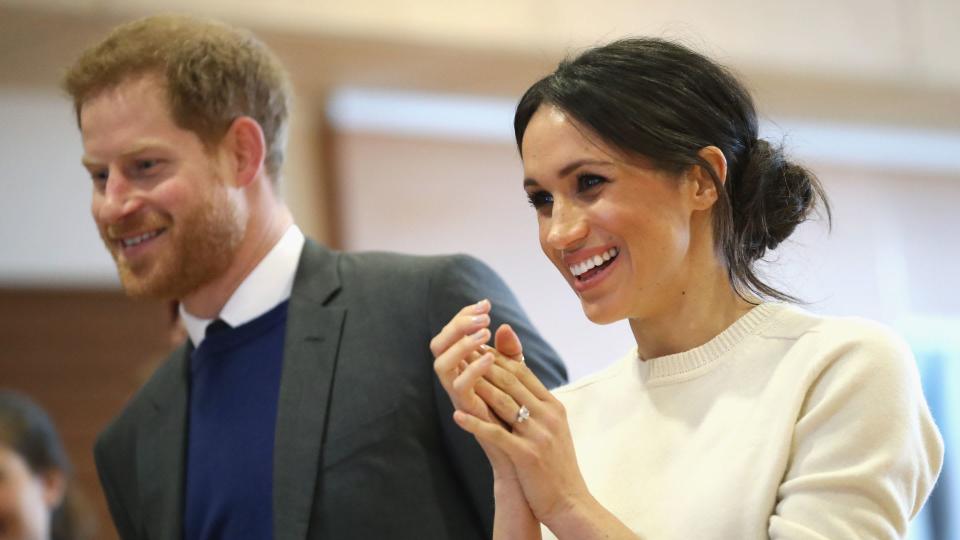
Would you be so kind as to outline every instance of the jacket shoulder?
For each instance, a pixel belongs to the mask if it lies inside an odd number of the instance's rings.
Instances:
[[[106,457],[115,448],[123,448],[128,451],[138,427],[152,409],[155,403],[163,401],[167,388],[178,383],[178,379],[184,379],[184,370],[183,360],[187,354],[186,350],[189,345],[185,343],[166,358],[141,388],[137,390],[120,412],[108,424],[97,438],[95,449],[98,457]]]

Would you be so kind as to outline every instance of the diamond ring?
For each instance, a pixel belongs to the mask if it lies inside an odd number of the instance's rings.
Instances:
[[[516,424],[522,423],[530,418],[530,413],[529,409],[525,406],[521,406],[518,411],[516,417]]]

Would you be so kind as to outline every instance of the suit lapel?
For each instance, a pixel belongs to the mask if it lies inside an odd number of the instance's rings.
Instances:
[[[292,539],[306,538],[315,493],[330,393],[345,310],[324,305],[340,288],[336,263],[338,255],[307,240],[302,253],[289,304],[275,438],[274,453],[273,495],[274,537]]]
[[[137,447],[137,480],[141,485],[141,503],[147,538],[158,540],[174,540],[182,537],[184,458],[186,440],[188,391],[187,384],[188,352],[189,348],[186,344],[172,354],[153,392],[151,398],[153,407],[139,431]]]

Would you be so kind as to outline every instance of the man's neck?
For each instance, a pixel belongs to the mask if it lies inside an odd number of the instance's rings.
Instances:
[[[277,210],[267,213],[267,220],[251,218],[244,237],[233,257],[233,261],[225,273],[190,293],[180,300],[186,310],[198,318],[215,319],[236,290],[277,243],[289,226],[293,224],[292,216],[286,206],[280,205]]]

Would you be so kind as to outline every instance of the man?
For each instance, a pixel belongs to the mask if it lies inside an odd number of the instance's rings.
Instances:
[[[493,303],[478,303],[478,324],[509,322],[521,337],[527,362],[548,385],[562,382],[566,373],[550,348],[535,333],[506,287],[489,269],[470,258],[337,253],[305,239],[275,191],[283,156],[288,102],[286,75],[269,51],[251,35],[216,23],[180,17],[154,17],[123,25],[81,56],[65,77],[64,85],[73,98],[84,145],[83,162],[93,181],[92,213],[129,296],[178,300],[190,340],[170,356],[98,440],[94,457],[116,527],[123,539],[224,538],[489,538],[492,527],[492,492],[489,468],[477,444],[452,423],[452,407],[433,374],[429,341],[462,306],[486,297]]]

